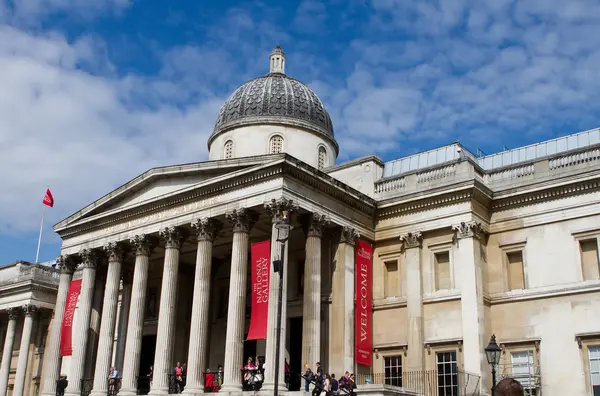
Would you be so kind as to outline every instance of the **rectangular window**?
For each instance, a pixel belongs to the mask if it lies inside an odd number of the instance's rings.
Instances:
[[[451,289],[450,257],[449,250],[444,252],[439,252],[434,254],[435,263],[435,284],[436,290],[446,290]]]
[[[399,356],[392,356],[384,357],[384,383],[387,385],[391,385],[395,386],[402,387],[402,356],[398,355]]]
[[[583,280],[596,280],[600,279],[600,271],[598,251],[598,244],[597,239],[593,238],[595,239],[581,240],[579,242],[581,259],[583,276]]]
[[[600,396],[600,346],[591,346],[588,348],[589,354],[589,363],[590,377],[593,394],[595,396]]]
[[[525,391],[526,396],[537,396],[536,373],[534,361],[534,353],[531,349],[527,351],[518,351],[510,353],[512,374],[512,377],[521,383]]]
[[[525,288],[524,274],[523,255],[523,251],[516,251],[512,252],[508,252],[506,255],[507,263],[507,268],[508,284],[509,290],[516,290]]]
[[[398,262],[395,260],[391,261],[385,262],[385,288],[384,292],[386,297],[394,297],[399,295],[398,272]]]
[[[455,351],[449,351],[447,352],[439,352],[436,354],[437,362],[437,372],[438,392],[438,396],[458,396],[458,378],[457,357]]]

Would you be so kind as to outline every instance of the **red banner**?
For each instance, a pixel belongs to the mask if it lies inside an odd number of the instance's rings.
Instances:
[[[250,325],[247,340],[251,340],[266,339],[267,333],[269,295],[270,267],[270,240],[251,244],[252,278],[252,303]]]
[[[356,246],[355,269],[356,290],[355,321],[355,355],[356,363],[367,366],[372,366],[372,246],[365,242],[358,240]]]
[[[72,356],[72,334],[73,320],[75,311],[81,288],[82,280],[75,280],[70,283],[67,296],[61,332],[60,347],[60,352],[61,356]]]

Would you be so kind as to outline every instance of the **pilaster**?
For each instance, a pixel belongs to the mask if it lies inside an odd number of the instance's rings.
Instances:
[[[410,232],[399,237],[402,244],[402,249],[404,253],[404,269],[405,269],[407,308],[408,316],[407,331],[408,357],[407,371],[420,371],[424,369],[424,328],[423,317],[422,288],[422,269],[421,258],[422,236],[421,232]]]

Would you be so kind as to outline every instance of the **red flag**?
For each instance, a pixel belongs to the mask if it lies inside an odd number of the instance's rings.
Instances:
[[[43,201],[43,204],[50,207],[53,207],[54,203],[54,199],[49,189],[49,187],[46,191]]]

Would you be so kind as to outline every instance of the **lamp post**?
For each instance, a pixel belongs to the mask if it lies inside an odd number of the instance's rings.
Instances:
[[[276,346],[274,385],[274,396],[278,396],[279,376],[281,333],[282,307],[282,302],[284,267],[285,244],[289,238],[290,232],[293,228],[290,223],[287,211],[282,211],[282,217],[275,225],[277,232],[277,242],[281,243],[280,250],[280,254],[279,259],[273,261],[273,266],[274,272],[279,274],[279,289],[277,311],[277,323]]]
[[[493,396],[494,396],[495,392],[496,384],[496,367],[499,363],[500,360],[501,350],[497,343],[495,334],[493,334],[488,345],[485,349],[488,364],[490,364],[492,369],[492,387],[491,391]]]

